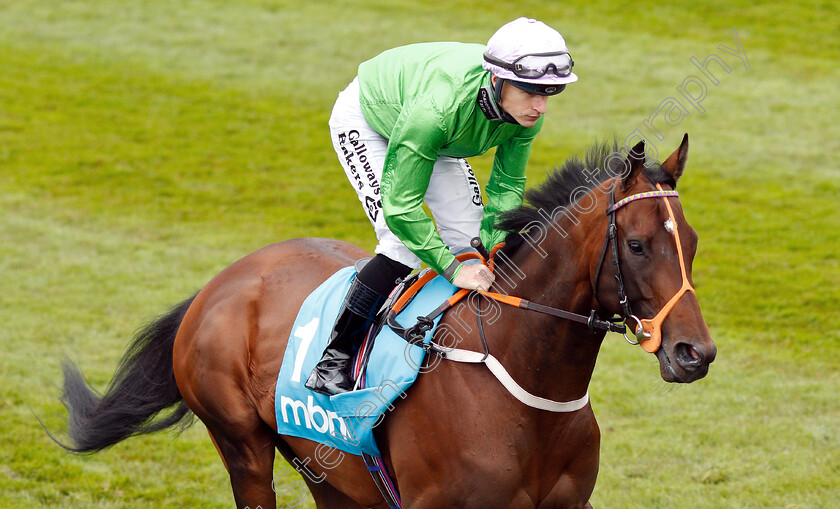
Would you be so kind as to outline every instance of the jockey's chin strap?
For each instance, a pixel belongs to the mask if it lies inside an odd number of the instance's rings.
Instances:
[[[645,351],[652,353],[656,352],[661,344],[661,330],[662,324],[679,299],[688,291],[696,293],[688,278],[677,223],[673,211],[667,198],[680,196],[677,191],[666,191],[657,183],[657,191],[645,192],[629,196],[615,203],[614,188],[610,193],[610,205],[607,210],[609,220],[607,236],[594,282],[596,289],[608,245],[612,244],[613,265],[615,266],[619,300],[625,319],[633,319],[636,323],[635,333],[636,341],[631,341],[625,334],[625,338],[632,344],[640,344]],[[663,198],[666,206],[673,229],[681,272],[682,286],[677,292],[652,319],[640,319],[632,313],[623,281],[619,259],[616,219],[617,210],[634,201],[648,198]]]

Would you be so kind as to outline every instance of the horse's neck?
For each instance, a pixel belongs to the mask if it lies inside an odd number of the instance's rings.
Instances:
[[[504,307],[498,321],[491,350],[517,378],[520,384],[543,397],[558,400],[569,400],[581,397],[587,389],[604,333],[590,334],[586,325],[532,311]],[[496,286],[502,292],[541,304],[584,315],[590,315],[594,300],[590,271],[593,256],[597,256],[599,242],[593,241],[597,230],[594,217],[583,217],[576,223],[562,224],[565,237],[550,227],[543,245],[549,256],[528,245],[523,245],[507,264],[500,263]]]

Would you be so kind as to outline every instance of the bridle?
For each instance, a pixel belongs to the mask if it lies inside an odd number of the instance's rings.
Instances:
[[[630,195],[615,203],[615,188],[611,189],[609,205],[606,211],[608,218],[608,229],[593,283],[593,300],[597,302],[597,288],[607,251],[612,245],[612,256],[616,274],[617,292],[622,315],[599,320],[597,311],[593,309],[588,316],[536,303],[517,297],[481,290],[474,290],[478,294],[501,303],[585,324],[593,334],[599,331],[621,332],[629,343],[642,346],[644,350],[652,353],[657,351],[661,343],[661,326],[667,316],[681,297],[688,291],[696,293],[688,279],[676,219],[667,198],[680,196],[676,190],[665,190],[657,183],[657,190]],[[682,277],[682,287],[652,319],[641,319],[633,314],[624,284],[620,263],[616,219],[617,211],[632,202],[650,198],[663,198],[673,227]],[[428,315],[417,317],[418,321],[414,326],[406,328],[399,325],[395,319],[397,314],[414,295],[416,289],[401,296],[387,314],[386,321],[393,330],[412,344],[422,346],[427,331],[432,329],[434,319],[453,306],[473,290],[462,289],[457,292]],[[494,254],[503,244],[497,245],[489,255],[480,243],[473,242],[473,247],[477,248],[480,253],[467,253],[457,257],[461,260],[476,258],[487,264],[490,269],[494,268]],[[627,336],[627,319],[635,321],[635,342]],[[436,276],[434,272],[428,271],[420,277],[418,288]],[[487,355],[486,342],[482,336],[482,341]]]
[[[640,344],[644,350],[652,353],[657,351],[661,344],[661,326],[665,319],[681,297],[688,291],[697,294],[688,279],[676,218],[667,198],[680,196],[676,190],[665,191],[658,182],[656,191],[650,191],[629,196],[615,203],[615,188],[611,188],[609,205],[606,212],[608,216],[608,225],[607,234],[593,284],[593,293],[597,302],[597,286],[608,248],[612,245],[612,253],[618,296],[624,323],[629,319],[633,320],[636,326],[634,333],[637,340],[633,341],[624,333],[625,339],[632,344]],[[618,210],[628,204],[638,200],[650,198],[662,198],[665,203],[673,229],[680,267],[682,280],[681,288],[677,292],[652,319],[641,319],[632,313],[622,276],[618,247],[618,234],[616,222],[616,214]]]
[[[525,299],[482,290],[474,290],[479,295],[509,305],[585,324],[593,334],[599,331],[609,331],[622,333],[630,344],[640,344],[644,350],[653,353],[659,349],[661,342],[661,325],[678,300],[688,291],[696,293],[688,280],[676,219],[667,198],[680,196],[675,190],[666,191],[657,183],[657,191],[639,193],[625,198],[616,203],[614,189],[610,190],[610,202],[606,212],[608,216],[608,227],[594,282],[594,299],[597,303],[597,286],[608,248],[612,246],[613,263],[616,269],[617,291],[623,316],[599,319],[596,310],[592,310],[589,316],[531,302]],[[663,198],[673,227],[682,277],[682,287],[652,319],[641,319],[632,313],[623,280],[620,264],[616,215],[619,209],[635,201],[650,198]],[[497,359],[489,353],[480,311],[476,313],[483,352],[464,350],[437,344],[425,335],[434,327],[434,320],[472,291],[461,289],[426,316],[417,316],[417,323],[410,327],[404,327],[397,322],[396,316],[415,295],[419,288],[437,275],[428,268],[424,273],[416,276],[417,281],[397,297],[385,314],[384,320],[391,329],[411,344],[449,360],[460,362],[485,364],[508,391],[520,401],[531,407],[554,412],[573,412],[585,406],[589,401],[588,390],[580,399],[564,402],[547,400],[529,393],[518,385]],[[478,239],[474,239],[473,245],[479,252],[460,255],[459,260],[478,258],[493,271],[495,251],[502,246],[497,246],[488,254]],[[636,322],[635,334],[636,341],[630,340],[626,335],[628,318]]]

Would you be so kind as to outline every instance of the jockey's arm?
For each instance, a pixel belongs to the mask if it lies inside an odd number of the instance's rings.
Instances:
[[[502,241],[507,233],[494,228],[498,214],[519,207],[522,203],[526,180],[525,171],[530,154],[532,141],[541,128],[542,119],[533,127],[525,130],[519,135],[510,139],[497,147],[491,175],[485,190],[487,197],[481,229],[481,241],[489,250]]]
[[[442,116],[434,106],[423,100],[417,100],[404,106],[389,136],[389,143],[384,165],[381,187],[383,210],[386,223],[391,231],[417,256],[439,274],[445,275],[449,280],[453,280],[460,266],[455,257],[441,239],[432,221],[422,208],[438,152],[446,140],[446,129]]]

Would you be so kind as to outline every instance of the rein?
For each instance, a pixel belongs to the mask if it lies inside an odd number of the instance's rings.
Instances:
[[[424,284],[438,275],[428,269],[394,304],[386,316],[386,324],[409,343],[451,361],[467,363],[481,363],[486,365],[491,372],[508,391],[512,395],[525,405],[545,411],[568,413],[576,411],[587,405],[589,401],[588,390],[582,397],[575,400],[562,402],[539,397],[530,393],[520,386],[507,371],[498,359],[489,353],[480,312],[477,313],[479,332],[484,351],[480,352],[452,348],[432,342],[425,343],[425,334],[433,327],[434,319],[453,306],[473,290],[461,289],[428,315],[418,317],[418,322],[410,328],[404,328],[396,320],[396,316]],[[626,332],[623,322],[597,319],[594,309],[589,316],[572,313],[567,311],[535,303],[519,298],[481,290],[474,290],[478,294],[505,304],[587,324],[592,334],[599,330],[618,332]],[[487,259],[478,253],[466,253],[458,256],[458,260],[477,259],[486,262],[491,271],[494,269],[493,254],[504,245],[499,243]]]
[[[536,303],[517,297],[481,290],[474,290],[477,293],[498,302],[512,306],[570,320],[587,325],[592,334],[599,330],[622,333],[627,330],[621,320],[613,319],[604,320],[598,319],[594,310],[590,315],[583,315]],[[416,294],[423,285],[438,275],[430,270],[420,276],[417,282],[396,301],[387,318],[387,324],[397,332],[404,331],[427,332],[431,326],[432,321],[444,312],[456,304],[472,291],[465,289],[461,289],[425,317],[418,317],[418,324],[411,328],[404,328],[394,321],[395,317]],[[499,248],[504,247],[504,242],[494,247],[493,251],[487,259],[478,253],[466,253],[456,256],[461,261],[472,259],[477,259],[486,264],[492,273],[494,266],[494,255]],[[419,335],[421,343],[423,336]]]

